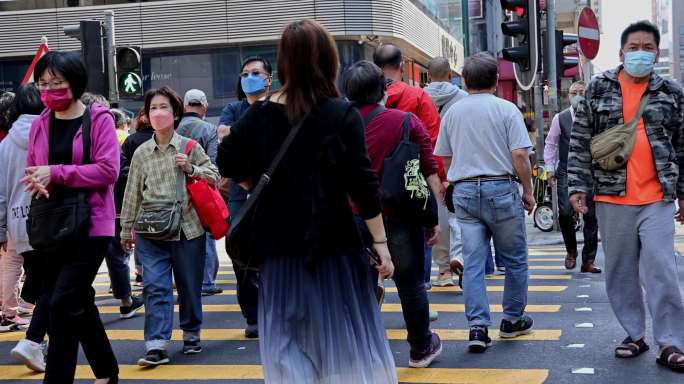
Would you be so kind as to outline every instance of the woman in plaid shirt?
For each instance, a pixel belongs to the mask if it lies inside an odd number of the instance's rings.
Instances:
[[[180,231],[176,238],[166,241],[147,239],[139,235],[135,240],[136,250],[145,272],[143,276],[145,305],[147,309],[145,315],[145,336],[147,352],[138,362],[140,366],[154,366],[169,363],[166,347],[171,337],[173,322],[173,288],[172,271],[178,289],[180,310],[180,326],[183,331],[183,354],[196,354],[201,352],[200,339],[200,327],[202,322],[201,289],[205,260],[205,231],[183,185],[183,204]],[[121,215],[121,236],[123,248],[130,250],[134,242],[132,228],[143,201],[174,201],[176,197],[176,185],[179,175],[178,168],[188,177],[206,179],[213,183],[219,180],[217,169],[200,145],[194,145],[189,155],[184,154],[188,140],[174,132],[183,112],[183,104],[178,95],[167,86],[156,90],[150,90],[145,97],[145,111],[154,130],[154,136],[138,148],[132,157]],[[185,183],[185,178],[179,182]]]

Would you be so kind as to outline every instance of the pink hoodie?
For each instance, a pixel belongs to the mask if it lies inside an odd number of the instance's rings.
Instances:
[[[115,131],[113,117],[107,108],[95,103],[91,105],[91,164],[83,165],[82,127],[78,130],[74,138],[72,150],[73,165],[50,165],[51,175],[51,184],[65,186],[71,188],[84,188],[92,191],[89,197],[91,219],[90,236],[114,236],[115,216],[115,210],[113,194],[113,187],[118,177],[120,162],[120,150]],[[47,108],[32,124],[29,136],[29,142],[26,166],[48,165],[49,147],[49,124],[52,111]]]

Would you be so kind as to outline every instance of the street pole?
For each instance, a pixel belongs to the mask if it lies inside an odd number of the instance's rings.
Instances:
[[[118,86],[116,78],[116,54],[115,31],[114,11],[109,10],[104,11],[105,17],[106,43],[106,50],[108,75],[109,93],[109,100],[111,105],[118,106],[119,99],[118,90]]]
[[[558,93],[558,87],[556,65],[556,38],[555,27],[556,23],[555,12],[555,0],[546,0],[547,13],[547,21],[546,25],[547,31],[547,52],[546,52],[548,67],[546,77],[549,82],[549,116],[552,117],[557,113],[558,103],[557,97]]]
[[[469,26],[469,17],[468,4],[468,0],[461,0],[462,25],[463,34],[464,56],[466,58],[470,56],[470,49]]]
[[[543,161],[544,153],[544,125],[543,112],[544,108],[543,103],[543,99],[542,86],[540,76],[537,76],[534,87],[534,112],[535,116],[536,150],[537,165],[541,166]]]

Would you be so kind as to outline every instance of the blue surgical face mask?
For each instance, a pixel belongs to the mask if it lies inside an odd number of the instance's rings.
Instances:
[[[636,51],[624,52],[624,68],[628,74],[634,77],[644,77],[650,74],[653,70],[655,64],[656,54],[655,52],[645,51],[640,50]]]
[[[241,85],[244,92],[248,95],[256,95],[260,94],[265,91],[266,86],[265,83],[265,79],[260,75],[249,74],[248,76],[241,78]]]

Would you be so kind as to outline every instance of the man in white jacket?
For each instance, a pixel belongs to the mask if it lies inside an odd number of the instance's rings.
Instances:
[[[24,175],[29,135],[32,122],[40,114],[44,107],[40,99],[40,93],[34,84],[28,84],[19,88],[12,106],[9,111],[10,122],[13,122],[8,136],[0,144],[0,247],[7,252],[0,260],[0,282],[3,286],[3,313],[0,331],[14,331],[29,328],[28,333],[33,333],[40,341],[44,338],[47,328],[47,319],[33,319],[29,326],[29,321],[20,317],[21,299],[18,298],[18,288],[22,264],[31,265],[30,256],[32,251],[26,230],[26,222],[31,200],[30,195],[24,191],[25,186],[19,181]],[[40,343],[22,339],[12,351],[12,355],[34,370],[41,372],[45,370],[45,363]],[[37,295],[35,290],[39,288],[39,283],[33,282],[38,276],[28,268],[27,278],[21,296],[28,302],[35,302]]]

